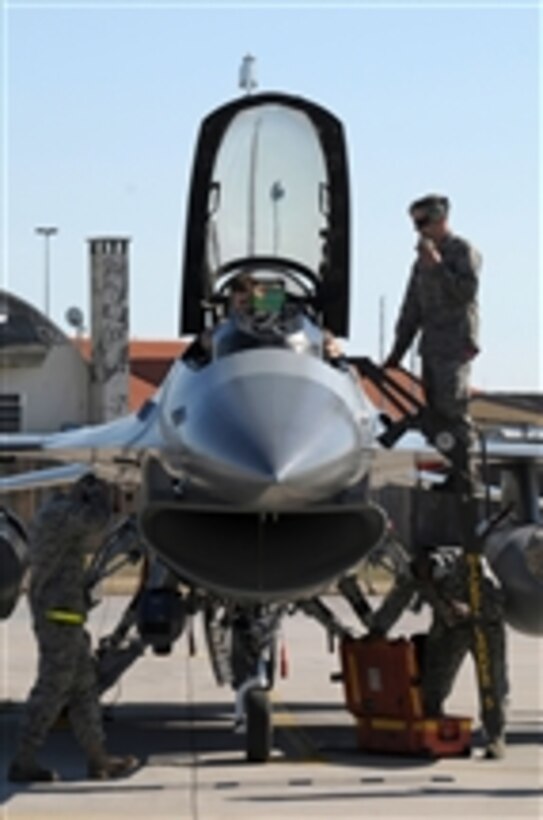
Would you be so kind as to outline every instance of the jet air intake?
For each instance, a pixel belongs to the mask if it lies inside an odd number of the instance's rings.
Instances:
[[[155,548],[163,561],[187,581],[204,586],[222,596],[251,601],[277,601],[301,597],[319,590],[355,567],[372,547],[381,539],[385,526],[385,517],[381,509],[371,504],[349,507],[321,507],[309,512],[288,512],[280,515],[223,511],[187,510],[174,503],[156,503],[145,506],[140,522],[145,537]]]

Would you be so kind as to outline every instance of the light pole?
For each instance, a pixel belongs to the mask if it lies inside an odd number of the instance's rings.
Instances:
[[[44,240],[44,311],[46,316],[50,317],[50,250],[49,246],[50,238],[58,233],[58,228],[49,226],[46,227],[43,226],[35,228],[36,234],[43,236]]]

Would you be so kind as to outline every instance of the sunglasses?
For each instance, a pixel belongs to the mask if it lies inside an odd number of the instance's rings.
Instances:
[[[414,224],[417,229],[419,229],[423,228],[432,223],[433,219],[429,216],[425,216],[413,220]]]

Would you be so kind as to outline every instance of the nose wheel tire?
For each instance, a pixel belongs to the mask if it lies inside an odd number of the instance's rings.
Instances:
[[[246,720],[246,753],[247,761],[255,763],[266,762],[270,757],[272,742],[272,718],[270,701],[267,690],[257,687],[248,690],[245,700]]]

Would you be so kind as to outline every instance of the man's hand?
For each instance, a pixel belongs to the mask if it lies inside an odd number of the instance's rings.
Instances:
[[[429,268],[434,267],[442,262],[442,257],[434,242],[430,239],[422,237],[417,244],[416,248],[419,264],[424,268]]]
[[[467,623],[470,618],[470,609],[468,604],[457,600],[452,600],[447,602],[446,608],[442,614],[445,622],[448,627],[454,627],[458,625]]]
[[[460,620],[465,620],[469,618],[471,613],[470,609],[469,604],[455,599],[450,602],[452,610],[455,616]]]
[[[400,357],[396,355],[393,350],[385,359],[382,364],[383,369],[395,368],[399,366],[400,361]]]
[[[325,356],[330,359],[336,359],[343,356],[343,351],[338,341],[330,331],[326,330],[324,333],[323,343]]]

